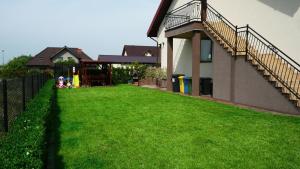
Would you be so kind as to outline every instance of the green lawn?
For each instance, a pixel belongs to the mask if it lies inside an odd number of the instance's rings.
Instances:
[[[59,128],[59,149],[58,153],[65,168],[95,168],[114,169],[123,168],[134,169],[151,168],[155,169],[159,168],[180,169],[191,168],[218,169],[227,168],[246,169],[255,168],[284,169],[300,168],[300,118],[275,115],[243,109],[231,106],[154,90],[123,85],[115,87],[73,89],[58,90],[58,116],[60,121]]]

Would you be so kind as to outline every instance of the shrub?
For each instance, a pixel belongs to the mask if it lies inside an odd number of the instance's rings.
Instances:
[[[117,68],[113,68],[112,73],[112,80],[113,84],[127,84],[132,78],[130,74],[131,70],[131,68],[129,67],[119,67]]]
[[[43,71],[39,69],[31,68],[33,69],[29,69],[27,75],[37,75],[42,73]]]
[[[68,60],[60,60],[55,63],[55,64],[59,65],[68,66],[72,66],[77,64],[75,60],[72,58],[68,58]]]
[[[147,65],[138,63],[139,62],[135,62],[130,65],[132,72],[130,73],[134,76],[137,76],[139,80],[145,78],[146,73],[146,69],[149,67]]]
[[[44,71],[45,75],[49,75],[48,76],[53,78],[54,76],[54,70],[52,69],[47,69],[45,70]]]
[[[156,67],[148,67],[146,70],[145,76],[146,78],[150,78],[159,80],[163,80],[167,78],[167,74],[165,69],[160,68]]]
[[[146,69],[145,76],[146,78],[150,78],[155,79],[156,77],[156,68],[154,67],[149,67]]]
[[[156,79],[161,80],[166,80],[167,78],[167,73],[166,69],[161,68],[157,68],[156,71]]]
[[[41,89],[39,94],[27,105],[26,111],[19,115],[17,119],[13,122],[9,131],[0,141],[0,164],[1,168],[9,169],[16,168],[21,169],[34,168],[36,169],[44,167],[43,161],[45,148],[45,139],[46,125],[47,118],[51,110],[51,98],[53,94],[53,81],[48,81],[45,86]]]
[[[133,79],[133,76],[137,76],[139,80],[145,78],[146,74],[146,71],[148,67],[147,65],[138,63],[139,62],[135,62],[129,65],[122,65],[121,67],[113,68],[112,73],[112,78],[113,84],[126,84]]]

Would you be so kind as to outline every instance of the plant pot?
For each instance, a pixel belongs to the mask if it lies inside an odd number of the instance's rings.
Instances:
[[[159,87],[162,88],[166,88],[167,86],[167,80],[165,79],[161,79],[163,80],[159,80]]]

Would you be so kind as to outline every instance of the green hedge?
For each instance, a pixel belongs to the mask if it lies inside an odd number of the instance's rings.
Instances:
[[[9,131],[0,141],[0,168],[10,169],[11,168],[26,169],[28,168],[33,169],[44,168],[43,160],[44,161],[46,137],[46,122],[51,110],[51,99],[53,95],[53,81],[48,81],[45,86],[41,89],[39,93],[27,106],[26,111],[19,115],[17,119],[13,122]]]
[[[132,76],[130,74],[132,70],[128,67],[128,68],[119,67],[121,68],[113,68],[112,73],[112,80],[113,84],[117,85],[118,84],[127,84],[128,82],[128,81],[132,80]]]

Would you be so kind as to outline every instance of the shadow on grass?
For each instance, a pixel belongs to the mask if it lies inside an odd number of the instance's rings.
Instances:
[[[52,100],[52,104],[51,113],[48,118],[47,123],[47,131],[46,138],[47,142],[46,147],[46,153],[45,164],[44,168],[49,169],[61,169],[65,167],[63,161],[63,157],[58,154],[59,153],[60,145],[60,133],[59,129],[61,124],[60,118],[59,116],[61,112],[59,107],[57,104],[57,90],[55,86],[54,88],[54,92]]]

